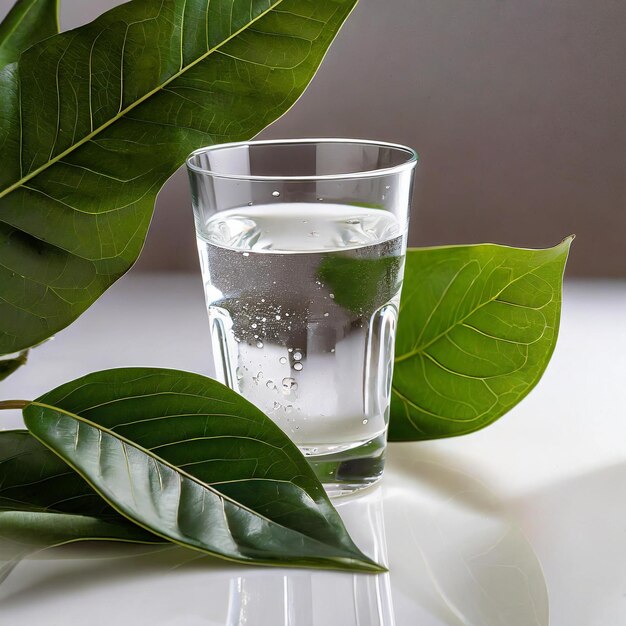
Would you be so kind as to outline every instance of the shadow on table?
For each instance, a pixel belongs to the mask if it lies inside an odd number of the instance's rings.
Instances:
[[[553,625],[609,626],[626,623],[626,463],[611,466],[558,483],[513,501],[509,504],[536,538],[538,552],[551,554],[544,570],[549,588],[554,591],[552,603]]]
[[[546,587],[540,564],[531,546],[502,503],[478,480],[465,471],[458,469],[459,463],[452,457],[413,445],[395,446],[386,470],[388,474],[385,486],[385,511],[387,534],[395,539],[389,542],[389,557],[394,603],[397,615],[407,614],[406,604],[413,603],[413,613],[421,611],[414,624],[485,626],[544,626],[548,624],[548,600]]]

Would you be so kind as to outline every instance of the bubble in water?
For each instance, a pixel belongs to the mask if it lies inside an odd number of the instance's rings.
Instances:
[[[254,337],[256,339],[258,339],[259,335],[257,334],[255,334]]]
[[[293,352],[293,348],[288,348],[288,352],[291,353]]]
[[[297,390],[298,386],[297,382],[292,377],[287,377],[282,380],[282,388],[283,394],[287,395],[293,391],[294,392]]]
[[[256,342],[256,347],[259,348],[263,348],[264,346],[263,342],[260,340]]]
[[[250,200],[248,203],[248,206],[252,206],[253,204],[252,200],[251,202]]]
[[[281,357],[279,360],[279,361],[281,364],[285,364],[287,363],[287,359],[285,357]]]
[[[335,348],[331,348],[330,352],[333,353],[335,353]]]
[[[251,326],[254,330],[255,329],[257,328],[257,324],[256,323],[252,323]]]
[[[240,367],[237,367],[236,372],[237,381],[243,379],[244,375]]]
[[[296,351],[293,355],[294,360],[296,361],[300,361],[302,358],[302,354],[300,351]]]
[[[386,185],[385,188],[385,189],[389,190],[390,189],[390,185]]]
[[[266,387],[269,389],[275,389],[275,385],[273,381],[274,380],[269,379],[266,383]]]
[[[285,316],[288,317],[289,317],[290,314],[289,313],[285,313]]]
[[[319,237],[319,235],[320,235],[318,231],[311,231],[310,234],[310,236],[316,238],[314,237]]]
[[[297,371],[299,371],[303,369],[303,367],[302,363],[298,362],[294,364],[293,368]]]
[[[367,419],[363,419],[362,423],[364,424],[364,425],[368,423],[368,420]]]
[[[280,196],[280,192],[276,190],[272,192],[272,196],[274,197],[278,197]]]
[[[326,311],[323,315],[325,316],[323,317],[328,317],[329,315],[328,311],[327,313]]]
[[[336,298],[335,297],[334,293],[330,293],[329,296],[332,299]]]
[[[261,298],[261,303],[264,303],[265,302],[265,298]]]
[[[247,252],[243,252],[242,255],[244,257],[248,257],[249,255],[249,253]]]
[[[281,405],[277,402],[274,402],[273,406],[273,410],[277,410],[280,409]]]
[[[268,318],[265,317],[261,318],[262,323],[263,322],[265,322],[268,320],[266,319]]]
[[[279,315],[275,315],[275,318],[277,321],[281,319],[281,316]]]
[[[318,197],[317,199],[318,201],[322,201],[324,200],[323,197]]]

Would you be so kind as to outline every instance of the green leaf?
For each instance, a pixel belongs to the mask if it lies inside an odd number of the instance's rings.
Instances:
[[[68,325],[134,263],[141,249],[159,188],[193,149],[218,142],[249,139],[289,109],[311,80],[326,51],[357,0],[347,0],[134,0],[109,11],[86,26],[48,38],[26,51],[17,63],[0,71],[0,146],[3,156],[0,186],[0,354],[12,353],[37,343]]]
[[[377,572],[382,569],[357,549],[305,458],[278,426],[245,399],[216,381],[194,374],[172,370],[129,368],[95,373],[62,386],[29,404],[23,412],[28,430],[82,476],[107,503],[137,525],[175,543],[235,561],[258,564],[317,567]]]
[[[0,582],[18,561],[28,554],[38,550],[77,541],[96,539],[142,543],[158,543],[164,540],[133,524],[118,514],[102,500],[84,480],[56,455],[40,443],[26,431],[0,431],[0,552]]]
[[[0,24],[0,68],[17,61],[22,52],[39,41],[40,41],[59,32],[58,13],[58,0],[18,0]]]
[[[408,251],[397,335],[391,406],[390,439],[399,441],[432,439],[467,434],[487,426],[516,405],[538,382],[548,364],[556,343],[560,319],[563,273],[572,237],[553,248],[540,250],[519,249],[489,244],[418,249]]]
[[[24,350],[18,355],[14,357],[0,360],[0,382],[6,378],[16,371],[20,367],[26,364],[28,356],[28,350]]]

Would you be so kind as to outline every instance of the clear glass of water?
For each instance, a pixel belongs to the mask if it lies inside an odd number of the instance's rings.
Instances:
[[[192,193],[198,247],[212,337],[213,353],[218,379],[250,400],[274,420],[298,445],[331,495],[338,495],[369,486],[382,477],[392,378],[395,330],[403,275],[413,175],[418,156],[412,149],[399,145],[361,140],[325,139],[303,139],[215,145],[195,152],[187,160]]]

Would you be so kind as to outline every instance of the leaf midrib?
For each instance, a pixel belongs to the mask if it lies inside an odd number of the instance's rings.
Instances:
[[[68,148],[42,165],[0,192],[0,198],[4,197],[41,173],[68,155],[107,128],[124,117],[129,112],[164,88],[182,75],[188,70],[205,59],[246,30],[252,25],[279,6],[284,0],[277,0],[273,5],[248,22],[217,45],[209,49],[195,60],[182,68],[165,81],[133,102],[109,120]],[[181,26],[181,43],[183,35]],[[20,138],[20,148],[23,143]]]
[[[125,437],[85,418],[60,408],[36,401],[32,401],[29,406],[38,406],[52,411],[58,412],[105,433],[140,451],[188,479],[215,494],[219,498],[229,502],[235,506],[269,523],[299,535],[310,541],[329,547],[337,547],[303,533],[296,529],[285,526],[269,518],[226,495],[177,466],[172,464]],[[175,543],[183,544],[148,527],[139,522],[131,520],[138,526],[158,536]],[[345,556],[336,557],[354,559],[365,566],[368,562],[358,554],[354,554],[343,548]],[[66,463],[82,476],[85,481],[99,494],[99,490],[87,477],[83,476],[76,466],[68,459],[61,457]],[[125,518],[129,518],[113,501],[103,498],[109,505]],[[31,435],[48,448],[47,444],[36,435],[29,431]],[[371,566],[380,567],[376,562],[371,561]],[[305,490],[299,487],[309,498],[313,499]],[[206,549],[199,549],[204,552],[216,554]],[[230,558],[220,554],[221,558]],[[292,482],[295,487],[299,486]],[[189,546],[198,549],[194,546]]]

